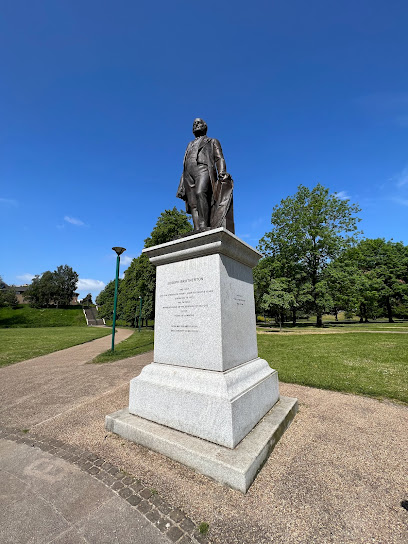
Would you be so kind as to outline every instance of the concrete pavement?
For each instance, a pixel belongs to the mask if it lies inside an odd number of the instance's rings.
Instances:
[[[65,544],[110,544],[114,543],[129,544],[167,544],[172,541],[162,534],[160,530],[134,507],[102,482],[83,472],[75,465],[30,445],[1,439],[0,447],[0,543],[5,544],[46,543]]]

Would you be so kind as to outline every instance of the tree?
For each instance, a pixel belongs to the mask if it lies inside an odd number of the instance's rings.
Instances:
[[[139,312],[140,297],[142,297],[142,320],[154,319],[154,311],[156,276],[156,271],[146,255],[142,254],[133,260],[129,267],[125,272],[124,277],[120,282],[118,293],[117,317],[136,327]],[[192,227],[185,212],[172,208],[161,213],[151,234],[145,241],[144,248],[150,247],[171,241],[178,236],[192,232]],[[102,307],[99,312],[102,317],[110,319],[113,314],[114,282],[110,282],[97,297],[97,303]]]
[[[408,300],[408,247],[399,242],[387,241],[379,238],[362,240],[356,247],[351,248],[343,254],[339,263],[335,263],[334,267],[342,271],[344,276],[352,268],[359,271],[353,274],[355,284],[353,290],[358,308],[356,312],[360,319],[366,321],[370,318],[378,316],[382,308],[388,318],[389,322],[393,322],[393,313],[395,307],[401,308]]]
[[[73,297],[75,292],[78,279],[78,275],[70,266],[66,265],[60,265],[53,273],[54,277],[55,291],[54,298],[54,302],[58,308],[58,306],[69,305]]]
[[[83,306],[88,306],[88,307],[93,305],[92,298],[92,294],[90,293],[88,293],[81,302]]]
[[[168,242],[184,234],[190,233],[193,229],[193,228],[185,211],[177,210],[175,206],[172,210],[166,210],[161,213],[151,234],[150,237],[146,238],[144,242],[144,247],[146,248]]]
[[[0,307],[8,306],[14,309],[18,307],[18,302],[15,289],[12,286],[5,284],[0,275]]]
[[[37,275],[33,278],[32,282],[25,292],[25,297],[29,302],[32,307],[40,308],[49,306],[54,300],[56,292],[56,288],[54,280],[54,274],[50,271],[46,271],[41,275]]]
[[[115,285],[115,281],[112,279],[98,295],[96,298],[96,303],[98,306],[98,314],[101,318],[108,319],[112,319],[113,315],[114,297]],[[123,279],[118,278],[119,286]]]
[[[294,297],[288,288],[289,281],[286,278],[272,279],[269,286],[268,292],[263,295],[262,304],[265,310],[275,314],[275,316],[280,326],[280,331],[282,328],[282,324],[284,320],[283,316],[285,311],[293,307],[294,301]]]
[[[259,248],[266,255],[278,257],[285,263],[285,277],[292,280],[299,278],[299,286],[307,287],[306,293],[302,296],[310,300],[310,310],[316,314],[316,326],[322,326],[322,314],[333,305],[324,275],[327,267],[331,261],[335,259],[347,248],[358,240],[357,223],[360,219],[355,216],[360,211],[359,207],[330,193],[328,189],[319,184],[311,190],[301,184],[296,194],[281,201],[281,204],[274,207],[271,220],[273,227],[260,241]]]
[[[40,308],[55,304],[57,307],[61,305],[69,305],[74,295],[78,279],[78,274],[72,268],[67,265],[61,265],[53,272],[47,271],[40,275],[36,275],[32,281],[25,294],[26,297],[29,301],[31,306]]]

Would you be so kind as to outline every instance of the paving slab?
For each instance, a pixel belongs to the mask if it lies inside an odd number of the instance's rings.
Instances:
[[[164,535],[137,510],[101,482],[96,480],[72,464],[37,448],[1,439],[0,444],[0,543],[5,544],[50,543],[69,544],[79,543],[111,544],[115,542],[123,544],[169,544],[170,540]]]

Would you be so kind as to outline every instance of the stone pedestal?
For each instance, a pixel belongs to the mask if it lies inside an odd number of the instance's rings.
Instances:
[[[273,407],[279,400],[278,373],[271,369],[266,361],[258,358],[252,270],[262,255],[222,227],[183,238],[144,250],[152,263],[157,267],[156,290],[154,362],[144,368],[139,376],[130,381],[129,413],[126,417],[126,426],[132,416],[147,420],[205,440],[226,448],[235,448]],[[290,413],[295,413],[297,405],[291,403]],[[115,431],[115,426],[110,419],[108,428]],[[160,451],[157,439],[152,448]],[[288,425],[287,414],[284,419]]]

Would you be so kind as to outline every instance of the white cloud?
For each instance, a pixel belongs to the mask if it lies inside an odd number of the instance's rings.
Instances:
[[[15,276],[18,278],[16,279],[18,279],[25,282],[31,282],[34,277],[35,277],[34,275],[29,273],[25,273],[25,274]]]
[[[72,217],[69,216],[65,216],[64,218],[64,222],[65,221],[76,226],[84,226],[85,224],[84,222],[79,219]]]
[[[133,257],[125,256],[121,256],[120,261],[121,266],[126,266],[130,265],[133,259]]]
[[[18,201],[14,199],[0,198],[0,203],[5,205],[12,206],[16,206],[18,205]]]
[[[408,184],[408,166],[401,171],[401,172],[395,176],[395,179],[397,187],[402,187]]]
[[[90,279],[80,278],[77,283],[77,290],[82,291],[92,292],[95,291],[100,291],[105,287],[105,283],[100,280]]]
[[[335,196],[341,200],[350,200],[351,197],[348,195],[346,191],[340,191],[335,193]]]

